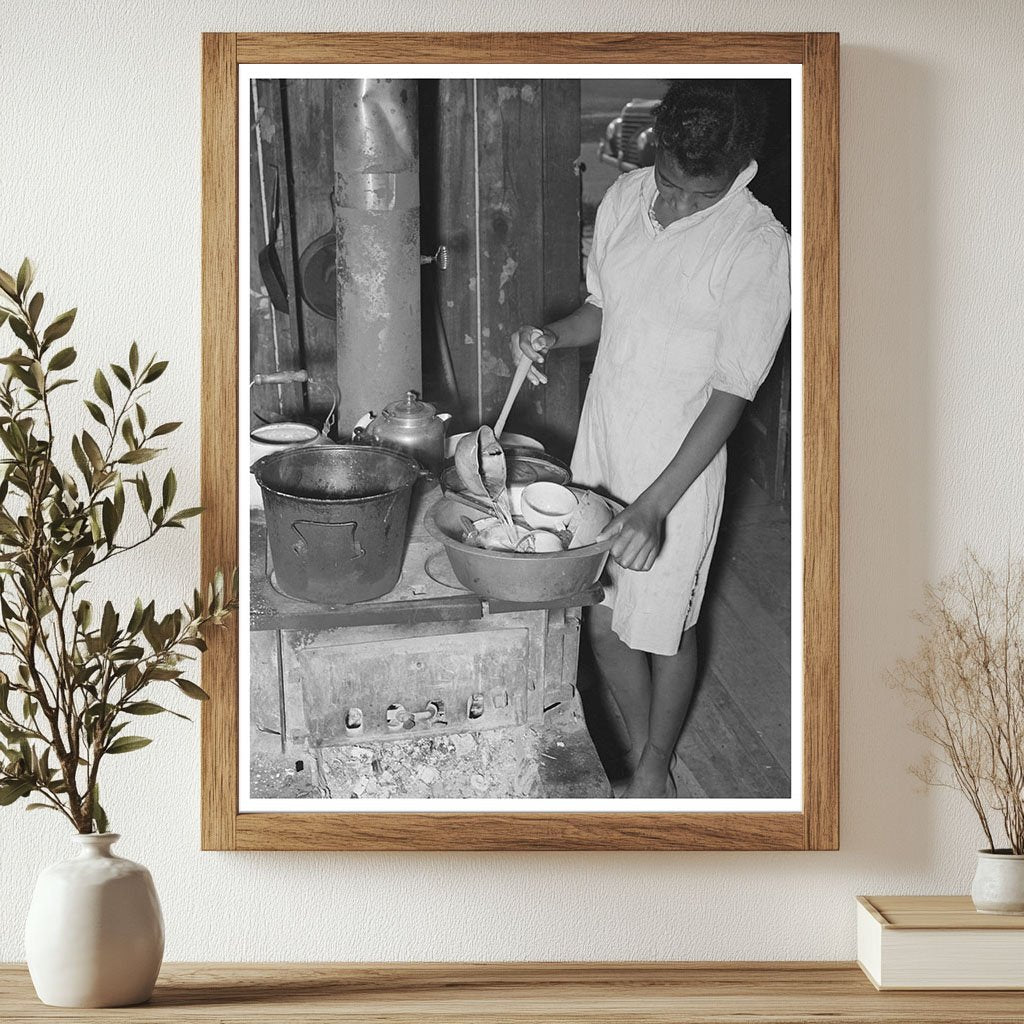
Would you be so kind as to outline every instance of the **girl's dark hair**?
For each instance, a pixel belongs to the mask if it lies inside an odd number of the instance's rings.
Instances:
[[[727,173],[735,175],[757,155],[764,140],[766,117],[766,102],[759,82],[755,80],[687,79],[673,82],[655,112],[655,130],[659,147],[667,151],[687,174],[695,176],[716,176]]]

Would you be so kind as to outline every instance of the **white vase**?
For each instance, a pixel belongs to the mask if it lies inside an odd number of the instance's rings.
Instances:
[[[976,909],[983,913],[1024,915],[1024,855],[1014,854],[1008,851],[978,851],[978,864],[971,891],[972,898]]]
[[[26,923],[26,959],[39,1000],[49,1005],[80,1008],[128,1006],[146,1001],[152,993],[162,962],[164,939],[162,914],[151,876],[145,867],[114,855],[110,848],[120,837],[114,833],[73,836],[82,848],[78,856],[43,869],[38,879]]]

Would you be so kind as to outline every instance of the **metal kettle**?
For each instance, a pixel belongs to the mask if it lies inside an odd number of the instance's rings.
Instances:
[[[417,461],[426,472],[436,477],[440,475],[445,456],[445,438],[451,413],[437,413],[434,406],[419,399],[418,394],[410,389],[402,400],[389,404],[376,418],[371,411],[360,418],[353,430],[352,442],[374,444],[409,455]]]

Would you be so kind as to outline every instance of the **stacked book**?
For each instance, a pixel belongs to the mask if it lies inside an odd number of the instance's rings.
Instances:
[[[863,897],[858,898],[857,919],[858,962],[877,989],[1024,989],[1024,915],[994,915],[977,913],[969,896],[916,896]]]

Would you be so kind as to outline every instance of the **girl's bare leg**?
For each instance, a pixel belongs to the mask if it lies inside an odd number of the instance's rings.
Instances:
[[[651,714],[651,694],[652,684],[650,666],[647,653],[630,649],[611,629],[612,613],[606,606],[598,605],[588,609],[587,626],[594,658],[602,683],[612,698],[626,727],[630,748],[628,759],[631,770],[635,771],[646,745]]]
[[[649,721],[647,740],[630,784],[623,795],[627,798],[661,798],[674,795],[674,787],[669,782],[669,764],[680,735],[693,698],[697,671],[696,629],[692,628],[684,632],[678,653],[670,656],[651,655],[652,679]]]

